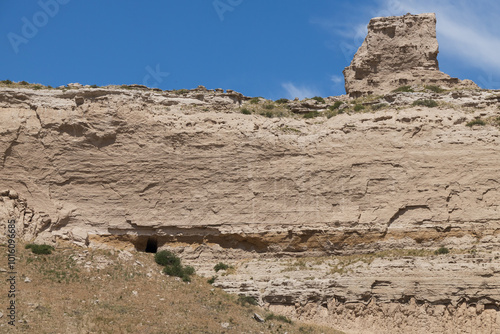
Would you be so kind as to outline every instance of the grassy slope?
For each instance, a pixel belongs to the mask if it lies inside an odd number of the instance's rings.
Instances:
[[[125,259],[120,259],[117,253],[106,251],[91,251],[85,256],[82,249],[58,249],[50,255],[34,255],[22,245],[18,245],[17,308],[17,320],[24,320],[17,323],[17,331],[23,333],[203,333],[341,333],[331,329],[296,323],[289,324],[278,319],[270,320],[264,323],[259,323],[251,318],[255,311],[264,318],[270,313],[263,309],[249,305],[239,305],[237,296],[229,295],[207,283],[206,279],[194,276],[192,282],[188,284],[172,277],[161,274],[161,267],[154,262],[152,254],[139,253]],[[0,333],[12,333],[7,323],[5,315],[0,321]],[[0,296],[1,305],[7,305],[7,295],[2,292]],[[229,323],[229,328],[222,328],[222,323]],[[6,283],[1,284],[5,287],[1,291],[7,291]],[[0,268],[5,268],[6,264],[0,264]],[[30,279],[29,283],[25,282],[26,276]]]

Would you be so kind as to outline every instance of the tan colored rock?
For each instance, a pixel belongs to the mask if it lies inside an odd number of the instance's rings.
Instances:
[[[426,14],[414,15],[408,14],[400,17],[380,17],[372,19],[369,24],[367,37],[355,55],[350,66],[344,69],[345,85],[347,94],[352,97],[374,94],[386,94],[402,86],[436,85],[445,88],[465,88],[472,89],[479,88],[472,81],[453,78],[440,71],[437,58],[438,52],[438,43],[436,37],[436,14]]]
[[[294,117],[274,118],[241,114],[239,108],[249,99],[238,93],[197,89],[179,96],[174,92],[113,88],[54,90],[0,88],[0,229],[5,229],[7,220],[15,218],[19,236],[24,240],[62,244],[69,242],[89,247],[144,251],[148,243],[178,251],[185,261],[197,267],[197,271],[211,278],[214,264],[220,261],[237,263],[236,273],[218,278],[215,282],[228,291],[250,295],[297,318],[327,323],[361,332],[410,332],[425,317],[429,333],[450,332],[449,325],[482,321],[480,334],[498,323],[498,257],[500,217],[499,152],[500,136],[496,120],[500,116],[498,92],[483,91],[469,92],[390,94],[365,104],[387,104],[386,108],[372,113],[355,113],[309,119]],[[414,256],[353,262],[340,271],[334,255],[357,256],[381,251],[417,249],[432,252],[443,245],[459,254],[423,259]],[[290,271],[277,258],[332,256],[318,269],[314,265]],[[433,98],[441,104],[438,108],[412,107],[414,100]],[[469,127],[465,125],[478,117],[487,121],[488,125]],[[300,109],[319,108],[315,103],[300,103]],[[398,318],[399,327],[388,327],[388,318]],[[475,258],[464,254],[474,249],[482,255]],[[451,315],[439,322],[444,307]],[[75,107],[76,96],[84,98],[85,103]]]

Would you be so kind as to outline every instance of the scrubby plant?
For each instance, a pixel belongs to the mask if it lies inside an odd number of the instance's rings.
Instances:
[[[356,104],[354,107],[354,111],[358,112],[364,110],[365,108],[366,107],[360,104]]]
[[[320,115],[318,111],[311,111],[307,113],[302,116],[307,119],[309,119],[317,117]]]
[[[260,99],[259,97],[255,97],[251,99],[250,102],[252,104],[258,104],[260,100]]]
[[[421,100],[417,100],[412,103],[412,106],[422,106],[430,108],[436,107],[438,106],[437,102],[431,99],[425,99]]]
[[[266,111],[268,112],[264,112],[260,113],[260,115],[268,118],[271,118],[275,115],[270,111]]]
[[[249,115],[252,113],[251,110],[247,109],[248,108],[243,108],[240,110],[242,114]]]
[[[435,255],[447,254],[449,253],[449,249],[445,247],[440,247],[439,249],[435,251]]]
[[[392,91],[395,92],[414,92],[414,90],[410,87],[412,86],[407,85],[403,86],[402,86]]]
[[[336,101],[333,105],[328,107],[329,110],[333,111],[339,109],[339,107],[344,103],[341,101]]]
[[[275,102],[279,104],[285,104],[289,102],[289,100],[285,98],[282,98],[275,101]]]
[[[185,89],[181,89],[173,91],[176,93],[174,94],[181,95],[185,94],[189,92],[189,90]]]
[[[257,299],[255,297],[251,296],[239,296],[237,300],[237,303],[243,306],[251,305],[255,306],[258,305]]]
[[[89,87],[91,88],[97,88],[99,87],[95,84],[94,84]]]
[[[316,96],[311,99],[315,100],[320,103],[325,103],[325,101],[322,97],[318,96]]]
[[[29,83],[25,81],[22,81],[18,83],[21,85],[29,85]]]
[[[2,80],[1,83],[10,85],[10,84],[14,83],[10,80],[8,79],[4,80]]]
[[[374,110],[374,111],[382,109],[388,106],[388,104],[386,103],[377,103],[379,104],[375,104],[371,106],[372,110]]]
[[[43,255],[51,254],[54,249],[54,247],[49,245],[43,244],[27,244],[26,246],[25,244],[25,249],[31,249],[32,253],[36,254]]]
[[[214,270],[217,272],[221,270],[226,270],[230,268],[230,266],[222,262],[217,263],[214,267]]]
[[[163,266],[172,265],[180,265],[181,261],[179,257],[175,254],[167,250],[163,250],[161,251],[156,253],[154,258],[156,263]]]
[[[272,110],[276,107],[272,104],[270,103],[265,105],[264,104],[264,109],[268,110]]]
[[[436,93],[441,93],[446,91],[446,90],[436,85],[426,85],[425,88],[426,89]]]
[[[207,280],[207,284],[208,283],[212,285],[214,284],[216,279],[217,279],[217,276],[212,276],[211,278]]]
[[[33,86],[34,91],[35,90],[38,90],[44,88],[40,85],[37,85]]]
[[[477,119],[473,120],[467,123],[466,126],[471,127],[478,125],[478,126],[482,126],[486,125],[486,122],[484,120],[480,119]]]
[[[276,315],[272,313],[269,313],[265,318],[266,321],[275,320],[283,322],[290,324],[292,324],[292,321],[288,318],[286,316],[280,315]]]

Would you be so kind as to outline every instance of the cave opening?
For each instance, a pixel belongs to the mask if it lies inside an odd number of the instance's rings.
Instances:
[[[157,238],[153,237],[149,237],[146,245],[145,252],[150,253],[157,253],[158,245],[158,243]]]

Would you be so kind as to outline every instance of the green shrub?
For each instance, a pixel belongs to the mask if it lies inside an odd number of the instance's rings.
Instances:
[[[242,114],[249,115],[252,113],[251,110],[250,110],[246,108],[242,108],[241,111]]]
[[[423,100],[417,100],[412,103],[412,106],[422,106],[431,108],[436,107],[438,106],[437,102],[433,100],[429,99],[425,99]]]
[[[180,90],[175,90],[174,93],[178,95],[182,95],[187,93],[190,91],[186,89],[178,89]]]
[[[480,119],[476,119],[472,121],[471,121],[466,124],[466,126],[471,127],[476,125],[481,126],[487,125],[486,124],[486,122],[484,120]]]
[[[260,99],[259,97],[255,97],[251,99],[250,102],[252,104],[258,104],[260,100]]]
[[[194,274],[194,268],[190,266],[185,267],[180,264],[175,264],[173,265],[168,265],[163,269],[163,273],[170,276],[179,277],[185,282],[190,282],[191,280],[190,276]]]
[[[266,321],[273,320],[275,320],[283,322],[290,324],[292,324],[292,321],[288,318],[286,316],[280,315],[276,315],[272,313],[270,314],[268,314],[265,318]]]
[[[47,254],[51,254],[54,249],[54,247],[49,245],[43,244],[27,244],[26,246],[25,244],[25,249],[31,249],[32,253],[37,254],[43,254],[43,255]]]
[[[181,260],[178,256],[171,252],[167,250],[162,250],[164,251],[157,252],[154,257],[155,261],[157,264],[165,266],[170,265],[180,265]]]
[[[268,118],[272,118],[274,116],[272,112],[270,111],[266,111],[268,112],[264,112],[260,113],[260,115]]]
[[[386,103],[379,103],[371,106],[372,110],[379,110],[388,106],[388,104]]]
[[[98,86],[94,84],[89,87],[91,88],[98,88]]]
[[[9,79],[1,81],[1,83],[10,85],[10,84],[14,83],[10,80]]]
[[[320,103],[325,103],[325,101],[322,97],[316,96],[311,99],[315,100]]]
[[[276,107],[272,104],[266,104],[265,106],[264,104],[264,109],[268,110],[272,110]]]
[[[243,306],[251,305],[255,306],[259,304],[258,303],[255,297],[249,296],[239,296],[237,300],[237,303]]]
[[[318,111],[311,111],[307,113],[302,116],[307,119],[309,119],[317,117],[320,115]]]
[[[414,90],[410,87],[412,86],[407,85],[403,86],[402,86],[392,91],[395,92],[414,92]]]
[[[285,98],[282,98],[275,101],[275,102],[279,104],[285,104],[289,102],[289,100]]]
[[[29,83],[25,81],[22,81],[18,83],[21,85],[29,85]]]
[[[333,111],[338,109],[343,103],[342,101],[336,101],[333,105],[328,108],[329,110]]]
[[[446,91],[447,90],[443,89],[440,87],[436,85],[426,85],[425,88],[426,89],[436,93],[441,93]]]
[[[214,284],[216,279],[217,279],[217,276],[212,276],[211,278],[207,280],[207,284],[208,283],[212,285]]]
[[[365,109],[365,107],[363,105],[357,104],[354,106],[354,111],[358,112]]]
[[[222,262],[220,262],[214,266],[214,270],[217,272],[221,270],[225,270],[229,269],[230,266]]]
[[[34,91],[35,90],[38,90],[44,88],[40,85],[37,85],[33,86]]]
[[[435,255],[447,254],[449,253],[449,249],[445,247],[440,247],[439,249],[435,251]]]

